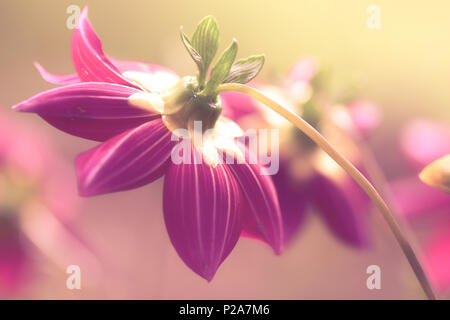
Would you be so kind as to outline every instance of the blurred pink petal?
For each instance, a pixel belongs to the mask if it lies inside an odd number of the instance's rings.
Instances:
[[[26,272],[27,256],[19,228],[14,217],[17,213],[10,212],[0,209],[0,299],[5,295],[9,295],[19,289],[26,279]]]
[[[136,188],[149,183],[161,177],[167,167],[170,157],[171,151],[175,143],[171,141],[171,133],[165,126],[161,120],[156,120],[147,123],[114,137],[91,150],[83,153],[78,156],[76,160],[76,165],[80,194],[84,196],[90,196]]]
[[[151,120],[160,117],[159,114],[140,108],[134,107],[129,104],[128,99],[131,95],[141,91],[125,86],[108,83],[83,82],[53,89],[40,93],[12,107],[17,111],[37,113],[48,122],[61,130],[77,136],[89,139],[103,141],[117,134]]]
[[[366,247],[369,245],[368,230],[363,212],[356,211],[352,205],[351,201],[339,187],[334,182],[322,175],[317,173],[311,185],[312,191],[312,201],[314,206],[318,211],[332,232],[341,240],[350,245],[357,247]]]
[[[411,122],[402,130],[400,139],[401,148],[407,160],[413,168],[420,170],[433,161],[449,153],[450,153],[450,126],[437,122],[419,119]]]
[[[299,232],[304,223],[310,203],[310,189],[307,184],[302,183],[294,184],[286,166],[281,163],[279,172],[275,175],[272,178],[277,191],[280,206],[282,214],[284,234],[284,240],[285,246],[289,244]]]
[[[450,227],[448,225],[435,232],[425,249],[425,256],[427,264],[427,270],[432,282],[437,290],[442,291],[447,290],[450,286]]]
[[[256,101],[252,98],[247,95],[237,92],[229,91],[231,92],[224,92],[220,94],[222,100],[223,106],[223,116],[237,121],[246,116],[251,115],[256,115],[262,112],[258,106]]]
[[[78,20],[77,26],[74,30],[72,38],[72,56],[75,69],[80,79],[84,81],[109,82],[134,87],[139,87],[121,75],[119,70],[106,56],[103,51],[101,42],[91,25],[87,16],[88,11],[86,7],[82,12]]]
[[[391,187],[398,209],[398,213],[408,218],[412,218],[429,215],[445,208],[450,208],[450,196],[422,182],[417,175],[409,178],[396,180],[391,183]]]
[[[213,168],[206,164],[182,164],[176,165],[172,163],[166,175],[164,187],[164,217],[168,233],[172,243],[182,260],[195,272],[210,282],[218,268],[234,247],[239,237],[241,230],[238,211],[238,206],[241,201],[239,187],[226,165],[220,164]]]

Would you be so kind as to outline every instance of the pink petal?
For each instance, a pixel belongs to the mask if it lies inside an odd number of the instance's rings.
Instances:
[[[168,68],[157,64],[148,63],[139,61],[133,61],[119,60],[109,57],[110,62],[122,73],[128,71],[133,71],[149,73],[153,74],[158,72],[162,72],[170,74],[177,77],[177,74]],[[71,84],[81,82],[81,81],[77,73],[74,74],[60,75],[50,73],[45,70],[38,62],[33,63],[40,73],[43,79],[53,84],[61,85],[66,84]]]
[[[90,196],[132,189],[149,183],[161,177],[166,169],[170,158],[170,154],[175,142],[171,142],[171,133],[165,126],[161,120],[154,120],[119,135],[90,150],[79,155],[76,160],[76,167],[79,184],[80,195],[85,196]]]
[[[317,173],[315,178],[311,183],[312,201],[314,206],[319,212],[332,232],[340,239],[344,242],[355,247],[365,247],[369,245],[368,229],[366,224],[364,212],[356,211],[351,201],[352,201],[341,188],[328,178],[322,175]]]
[[[164,217],[167,230],[172,243],[181,258],[187,266],[202,277],[209,281],[213,278],[218,268],[234,247],[239,237],[241,229],[239,214],[240,190],[235,180],[226,165],[219,164],[214,168],[204,163],[202,164],[171,164],[165,178],[164,191]]]
[[[408,218],[415,218],[432,214],[439,210],[445,210],[446,208],[450,208],[450,197],[449,195],[422,182],[417,175],[410,178],[393,181],[391,184],[391,189],[395,198],[398,213]]]
[[[437,290],[442,291],[447,291],[450,287],[450,226],[447,225],[440,230],[436,231],[431,240],[427,245],[425,249],[425,254],[427,270],[431,280]]]
[[[414,120],[405,127],[402,132],[400,141],[402,150],[406,158],[415,169],[420,170],[433,161],[449,153],[450,153],[450,126],[442,123],[424,120]]]
[[[82,81],[86,81],[107,82],[125,85],[137,88],[138,86],[129,81],[121,75],[119,70],[106,56],[103,51],[101,42],[91,25],[88,19],[87,14],[87,6],[82,12],[79,18],[77,26],[74,30],[72,38],[72,57],[75,69],[78,75]]]
[[[228,165],[240,185],[247,202],[248,208],[242,209],[243,221],[244,235],[260,239],[271,246],[276,254],[282,253],[284,240],[283,229],[283,223],[275,187],[271,178],[265,171],[265,168],[258,164],[250,164],[248,153],[246,154],[246,163],[241,164],[237,163]]]
[[[350,176],[345,174],[346,175],[341,176],[337,182],[338,187],[343,193],[348,200],[354,212],[356,212],[364,219],[368,218],[368,216],[372,207],[372,203],[370,199],[365,192]],[[356,161],[355,162],[356,167],[367,177],[368,175],[364,167]]]
[[[112,64],[122,73],[128,71],[133,71],[149,73],[154,74],[152,73],[162,72],[170,74],[176,77],[178,77],[175,72],[165,67],[160,65],[136,61],[116,60],[118,59],[109,58]],[[53,84],[61,85],[66,84],[71,84],[81,82],[81,81],[77,73],[74,74],[60,75],[50,73],[45,70],[38,62],[33,63],[40,73],[43,79]]]
[[[4,294],[8,295],[13,293],[24,283],[25,277],[27,255],[20,234],[20,230],[18,224],[15,220],[17,213],[10,212],[6,212],[0,209],[0,298],[4,297]]]
[[[222,101],[222,105],[223,109],[222,115],[235,121],[238,122],[246,116],[254,114],[260,114],[262,113],[255,100],[248,96],[244,94],[236,92],[231,91],[229,92],[224,92],[219,95]]]
[[[43,92],[13,107],[17,111],[37,113],[48,122],[59,129],[73,135],[89,139],[103,141],[115,135],[153,119],[159,118],[159,114],[129,105],[128,100],[129,96],[140,91],[136,89],[116,84],[104,83],[84,82],[57,88]]]
[[[40,73],[43,79],[53,84],[60,85],[77,83],[81,81],[77,74],[58,75],[47,72],[39,63],[35,62],[34,64]]]
[[[277,191],[283,221],[284,237],[284,242],[287,246],[299,232],[305,221],[310,200],[310,193],[307,185],[293,182],[285,165],[281,162],[279,171],[275,176],[271,176]]]

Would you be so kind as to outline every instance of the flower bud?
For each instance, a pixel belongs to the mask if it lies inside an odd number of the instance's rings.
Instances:
[[[423,169],[419,176],[422,181],[427,184],[434,187],[439,189],[447,193],[450,193],[450,154],[445,156],[434,161]]]

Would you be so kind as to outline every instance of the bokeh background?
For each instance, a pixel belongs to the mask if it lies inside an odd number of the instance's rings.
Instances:
[[[134,1],[1,0],[0,5],[0,107],[12,119],[16,119],[45,135],[67,162],[71,163],[75,155],[95,144],[60,132],[32,115],[17,115],[9,108],[14,104],[52,86],[43,81],[33,65],[36,60],[53,73],[73,73],[70,53],[71,31],[66,26],[68,5],[89,6],[89,18],[103,42],[104,51],[119,59],[150,61],[168,66],[181,75],[192,74],[195,70],[179,39],[180,24],[190,35],[203,15],[213,14],[220,22],[222,49],[236,36],[240,45],[239,58],[258,53],[266,53],[266,63],[260,77],[269,81],[276,75],[283,75],[300,56],[315,56],[332,74],[336,89],[358,83],[360,96],[374,101],[382,108],[383,122],[370,142],[387,176],[396,177],[403,172],[396,139],[400,127],[412,118],[425,117],[450,122],[450,45],[446,38],[450,26],[448,2],[435,0],[424,2],[378,0],[372,1],[299,0],[265,1],[261,0],[197,1]],[[423,296],[403,255],[386,226],[376,213],[372,214],[374,243],[371,249],[362,252],[350,249],[335,240],[316,217],[312,216],[292,246],[279,258],[261,243],[243,239],[222,266],[212,282],[208,283],[189,270],[178,257],[167,236],[162,215],[162,179],[153,184],[131,191],[82,200],[76,223],[77,229],[95,250],[103,266],[102,276],[82,269],[82,290],[67,290],[65,271],[39,256],[35,258],[36,276],[16,296],[20,298],[52,298],[75,299],[81,298],[218,299],[238,298],[273,299],[419,299]],[[366,267],[372,264],[380,265],[382,274],[382,290],[368,290],[366,286]],[[371,30],[366,27],[367,7],[376,3],[381,9],[381,30]],[[427,225],[411,225],[420,249],[422,236],[427,233]],[[75,174],[65,181],[75,190]]]

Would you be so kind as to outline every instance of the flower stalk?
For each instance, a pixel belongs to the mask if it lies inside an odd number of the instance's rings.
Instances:
[[[433,300],[437,299],[423,268],[418,259],[410,243],[392,214],[390,209],[378,192],[363,174],[348,160],[324,137],[315,129],[303,119],[295,113],[285,108],[268,97],[258,90],[242,84],[232,83],[226,83],[220,85],[217,90],[220,92],[231,91],[240,92],[258,100],[293,124],[317,144],[322,149],[352,177],[371,199],[382,215],[391,230],[414,272],[424,292],[428,299]]]

